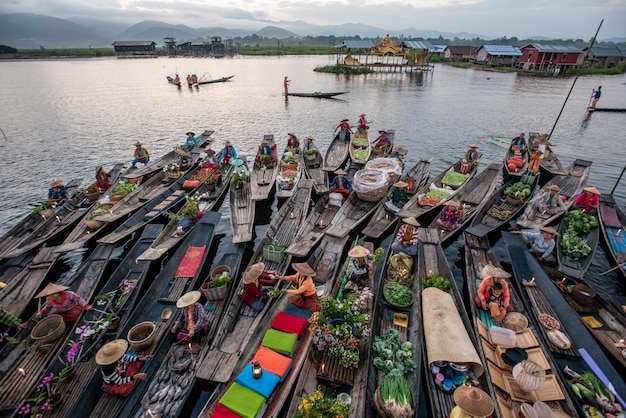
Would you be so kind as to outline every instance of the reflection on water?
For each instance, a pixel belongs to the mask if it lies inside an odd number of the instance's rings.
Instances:
[[[54,177],[94,179],[96,164],[131,160],[134,141],[141,140],[155,158],[182,143],[187,131],[216,130],[214,148],[220,149],[226,139],[233,141],[240,153],[251,155],[264,134],[275,134],[279,149],[285,145],[288,131],[302,138],[311,134],[322,151],[326,150],[339,119],[349,118],[354,124],[360,113],[366,113],[372,129],[396,129],[396,142],[409,150],[407,165],[412,165],[424,154],[435,155],[431,172],[438,173],[463,153],[471,142],[479,143],[484,162],[501,161],[505,149],[488,141],[492,135],[510,138],[522,132],[549,132],[571,87],[572,79],[539,78],[513,74],[460,69],[436,63],[434,71],[422,74],[371,74],[363,76],[346,76],[313,72],[315,67],[334,63],[335,56],[303,56],[299,57],[240,57],[229,59],[162,58],[151,60],[126,60],[104,59],[51,61],[0,61],[5,82],[0,90],[0,105],[3,110],[0,125],[8,139],[0,139],[0,199],[1,233],[31,210],[26,204],[45,198],[48,181]],[[590,92],[601,83],[604,93],[598,107],[625,107],[626,75],[579,78],[551,139],[556,152],[565,166],[579,156],[593,161],[589,183],[604,192],[611,190],[625,163],[623,140],[624,115],[619,113],[596,113],[585,119]],[[232,81],[201,86],[197,89],[177,88],[167,83],[165,76],[174,72],[210,73],[212,78],[234,74]],[[282,81],[286,74],[292,80],[290,88],[294,92],[349,91],[336,100],[293,97],[284,99]],[[626,183],[625,179],[615,192],[618,201],[626,207]],[[608,269],[608,263],[597,255],[591,270],[596,273]],[[270,221],[266,211],[257,220]]]

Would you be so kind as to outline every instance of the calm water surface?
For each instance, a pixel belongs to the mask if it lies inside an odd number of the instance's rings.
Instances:
[[[4,81],[0,87],[0,126],[7,137],[0,140],[0,234],[30,211],[27,203],[40,200],[46,195],[48,182],[57,176],[67,180],[78,177],[93,181],[95,165],[131,160],[134,142],[140,140],[155,158],[183,142],[187,131],[215,130],[215,148],[220,148],[225,140],[233,141],[239,153],[251,154],[264,134],[274,134],[281,148],[286,142],[287,132],[295,132],[301,139],[312,134],[323,153],[339,120],[349,118],[354,125],[360,113],[366,113],[372,130],[396,129],[396,143],[409,149],[408,165],[427,153],[435,155],[432,172],[438,173],[464,152],[471,142],[479,143],[484,162],[501,161],[505,149],[490,143],[490,135],[511,138],[521,132],[549,132],[572,85],[572,79],[548,79],[455,68],[437,63],[433,72],[422,74],[377,74],[353,77],[312,72],[316,66],[334,63],[334,57],[304,57],[209,59],[167,58],[136,60],[99,59],[55,61],[0,61],[0,73]],[[603,85],[603,95],[598,107],[626,107],[626,75],[606,77],[585,77],[578,80],[551,140],[560,159],[566,166],[578,157],[594,160],[589,184],[609,193],[626,162],[623,142],[625,123],[624,113],[597,113],[584,120],[592,88]],[[212,78],[235,74],[231,82],[200,86],[199,90],[178,89],[166,82],[165,76],[176,71],[184,78],[189,71]],[[283,76],[291,78],[291,92],[348,91],[336,101],[293,97],[286,101],[282,94]],[[590,273],[594,275],[611,267],[599,250]],[[446,250],[451,262],[458,261],[462,239]],[[626,206],[626,178],[614,192],[621,205]],[[612,282],[603,285],[610,293],[620,286]]]

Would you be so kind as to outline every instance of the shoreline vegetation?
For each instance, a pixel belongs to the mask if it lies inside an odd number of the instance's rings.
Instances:
[[[117,57],[113,48],[73,48],[71,49],[23,49],[13,54],[0,54],[0,61],[11,60],[25,60],[36,59],[40,60],[51,59],[75,59]],[[237,51],[237,55],[248,56],[313,55],[337,55],[337,49],[326,46],[240,46]],[[460,68],[472,68],[486,71],[503,72],[512,72],[532,76],[550,76],[547,71],[534,71],[505,66],[494,67],[489,65],[469,62],[448,61],[441,57],[432,57],[428,63],[443,63]],[[374,71],[364,66],[358,67],[338,64],[316,67],[313,71],[340,74],[346,74],[355,75],[373,73]],[[610,67],[595,66],[582,68],[581,75],[618,75],[626,72],[626,61],[622,61],[618,66]],[[581,70],[576,66],[566,71],[565,76],[575,76]],[[168,57],[164,50],[157,50],[154,54],[158,57]]]

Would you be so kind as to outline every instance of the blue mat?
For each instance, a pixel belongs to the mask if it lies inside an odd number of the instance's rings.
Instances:
[[[296,307],[296,306],[289,304],[288,304],[286,308],[283,311],[288,314],[291,315],[301,318],[308,319],[310,318],[312,314],[309,310]]]

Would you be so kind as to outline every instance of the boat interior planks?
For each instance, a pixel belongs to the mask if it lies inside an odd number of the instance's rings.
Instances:
[[[528,204],[524,212],[517,221],[517,225],[524,228],[538,229],[543,226],[546,226],[558,220],[563,214],[562,210],[555,213],[543,212],[538,212],[538,205],[546,201],[549,194],[548,188],[553,185],[557,185],[560,189],[560,195],[565,196],[564,205],[568,209],[572,206],[574,201],[582,191],[588,179],[592,162],[587,160],[576,159],[566,170],[566,175],[558,175],[549,180],[533,198]]]
[[[352,230],[365,221],[372,215],[380,201],[371,202],[360,199],[354,191],[352,191],[342,205],[335,215],[330,224],[325,230],[323,234],[338,237],[342,237],[348,235]]]
[[[314,154],[308,155],[305,150],[303,153],[303,163],[306,176],[314,181],[314,190],[316,194],[321,195],[329,192],[329,182],[328,173],[322,169],[323,161],[322,156],[318,149],[314,145]]]
[[[344,164],[348,158],[349,152],[349,142],[341,137],[341,133],[337,133],[331,142],[326,152],[324,159],[324,164],[322,169],[325,171],[329,171],[334,172]]]
[[[380,238],[388,229],[395,224],[398,219],[395,215],[395,212],[391,212],[387,207],[387,202],[390,202],[393,190],[389,190],[386,199],[379,205],[374,214],[368,223],[363,229],[362,233],[367,236],[374,239]],[[431,165],[433,157],[430,154],[421,159],[410,169],[400,177],[400,180],[405,182],[410,185],[407,192],[410,197],[427,184],[429,178]]]
[[[247,242],[252,240],[254,228],[255,209],[256,203],[251,200],[251,185],[249,181],[237,187],[230,187],[230,218],[232,233],[232,243],[238,243]]]
[[[254,201],[268,199],[271,191],[273,190],[275,181],[279,170],[279,165],[277,161],[278,156],[277,149],[273,134],[265,134],[263,140],[268,140],[268,146],[270,146],[273,154],[270,163],[262,164],[258,151],[255,157],[250,177],[251,191],[251,199]]]
[[[370,158],[372,153],[372,148],[369,137],[369,133],[361,133],[357,132],[352,135],[349,145],[349,151],[351,166],[357,164],[355,165],[361,166],[365,164]]]
[[[329,204],[328,194],[324,194],[317,202],[299,229],[293,242],[286,248],[285,252],[295,257],[306,257],[309,253],[320,241],[324,235],[324,230],[331,222],[340,207]]]
[[[493,343],[489,329],[493,328],[498,329],[503,326],[494,322],[490,313],[479,308],[475,305],[474,300],[482,280],[481,272],[484,267],[489,264],[502,269],[486,237],[479,237],[465,233],[465,266],[466,282],[469,298],[470,311],[475,322],[474,333],[480,342],[479,351],[483,360],[490,370],[491,378],[489,385],[497,395],[495,399],[501,416],[519,415],[525,396],[531,401],[539,400],[550,403],[553,408],[557,409],[570,416],[576,416],[576,408],[567,394],[564,383],[561,378],[546,346],[539,337],[538,330],[533,326],[528,313],[512,281],[508,280],[510,299],[510,303],[514,308],[515,313],[524,315],[528,321],[528,326],[516,333],[515,347],[526,351],[529,360],[533,361],[543,367],[548,377],[547,384],[552,385],[550,390],[547,386],[534,391],[524,393],[515,389],[510,376],[513,367],[503,359],[509,346]]]
[[[443,206],[440,206],[438,210],[434,211],[436,214],[429,227],[438,230],[440,234],[440,242],[443,244],[448,242],[460,232],[489,201],[499,181],[502,170],[502,164],[498,163],[490,164],[490,165],[468,181],[467,186],[453,196],[449,200],[455,201],[462,206],[462,216],[456,228],[449,230],[442,229],[437,222]]]
[[[603,194],[599,196],[599,210],[598,208],[600,226],[602,230],[604,240],[615,265],[620,267],[616,268],[623,279],[626,279],[626,215],[621,207],[616,202],[614,198],[611,194]]]

